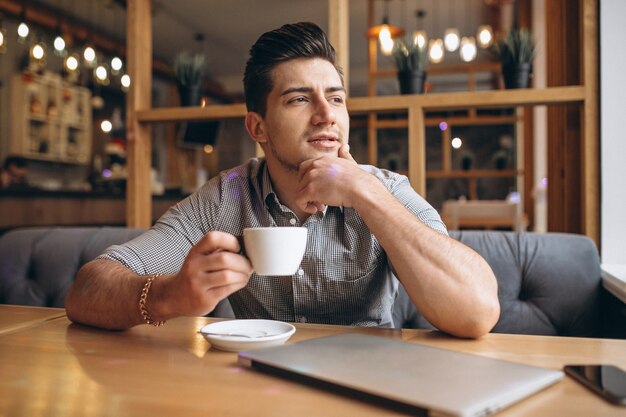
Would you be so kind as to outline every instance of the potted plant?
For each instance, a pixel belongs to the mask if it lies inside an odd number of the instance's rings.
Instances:
[[[507,36],[499,40],[494,46],[494,52],[499,59],[502,65],[502,72],[504,80],[505,88],[509,89],[518,88],[528,88],[530,84],[530,80],[532,73],[532,65],[535,55],[535,45],[531,33],[525,29],[513,29],[508,32]]]
[[[206,57],[201,54],[193,54],[185,51],[178,54],[175,58],[173,66],[181,99],[181,105],[186,106],[195,106],[200,104],[200,99],[202,83],[206,72]]]
[[[418,94],[424,92],[424,85],[426,77],[426,72],[428,52],[425,46],[421,47],[410,38],[402,38],[395,41],[392,53],[398,74],[401,94]]]

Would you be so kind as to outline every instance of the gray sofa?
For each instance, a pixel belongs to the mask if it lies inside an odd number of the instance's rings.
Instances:
[[[583,236],[551,233],[546,234],[478,231],[451,232],[451,236],[470,246],[485,257],[498,279],[501,316],[493,331],[505,333],[580,336],[598,336],[603,334],[603,300],[598,252],[593,241]],[[62,307],[65,295],[81,265],[100,254],[108,245],[129,241],[143,230],[120,227],[67,227],[17,229],[0,236],[0,303],[7,304]],[[394,306],[394,320],[397,327],[432,328],[411,303],[402,289]],[[232,317],[232,311],[227,302],[222,302],[212,314],[221,317]]]

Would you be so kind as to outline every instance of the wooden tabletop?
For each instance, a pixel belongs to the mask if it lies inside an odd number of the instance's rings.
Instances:
[[[60,308],[26,307],[22,306],[8,305],[0,304],[0,334],[16,331],[28,327],[40,324],[47,321],[65,317],[65,310]]]
[[[65,318],[56,318],[0,334],[0,416],[46,415],[51,416],[279,416],[387,416],[406,415],[401,412],[237,366],[237,354],[214,350],[197,331],[205,324],[215,320],[207,318],[181,318],[170,321],[160,328],[142,326],[123,332],[106,331],[72,324]],[[297,330],[288,343],[343,332],[359,332],[401,339],[411,342],[557,369],[568,363],[610,363],[626,368],[626,340],[613,340],[490,334],[478,340],[464,340],[429,331],[358,328],[305,324],[296,324]],[[611,405],[567,377],[555,385],[501,412],[497,416],[626,416],[626,408]],[[4,317],[15,309],[0,308],[0,324],[9,321]]]

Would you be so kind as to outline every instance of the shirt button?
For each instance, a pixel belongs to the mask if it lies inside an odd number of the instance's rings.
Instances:
[[[302,268],[299,268],[297,272],[299,276],[303,276],[304,274],[304,272]]]
[[[296,224],[296,220],[295,218],[291,218],[289,221],[289,222],[291,225],[295,225]]]
[[[301,322],[299,323],[306,323],[307,320],[306,317],[302,316],[304,317],[301,317],[299,321]]]

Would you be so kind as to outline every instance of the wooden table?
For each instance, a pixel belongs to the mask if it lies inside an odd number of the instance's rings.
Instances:
[[[40,324],[47,321],[65,317],[65,310],[58,308],[26,307],[0,304],[0,335]]]
[[[40,309],[12,307],[0,309],[0,323],[7,323],[19,308],[23,317],[32,312],[31,325],[0,334],[0,416],[7,416],[204,416],[396,416],[404,413],[237,366],[237,354],[213,350],[197,330],[214,318],[178,318],[159,328],[141,326],[125,332],[106,331],[71,324],[65,317],[32,321],[41,317]],[[626,340],[614,340],[490,334],[478,340],[463,340],[429,331],[373,329],[305,324],[297,324],[297,331],[288,343],[343,332],[360,332],[391,337],[438,347],[557,369],[568,363],[610,363],[626,368]],[[626,408],[610,405],[567,377],[555,385],[501,412],[497,416],[626,416]],[[63,310],[51,309],[51,318]]]

